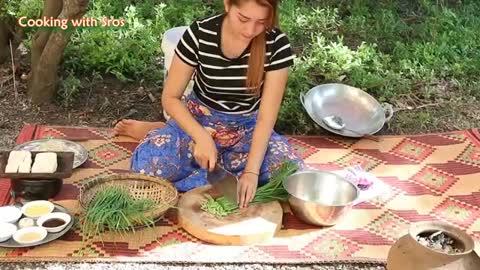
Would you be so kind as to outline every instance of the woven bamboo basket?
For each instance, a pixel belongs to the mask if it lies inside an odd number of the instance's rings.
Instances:
[[[95,197],[98,192],[110,186],[123,186],[128,190],[133,199],[150,199],[158,206],[155,210],[144,214],[154,220],[156,220],[161,216],[170,208],[176,205],[178,198],[178,193],[176,189],[169,181],[159,178],[141,174],[131,173],[127,174],[121,174],[110,176],[103,178],[97,178],[86,183],[80,188],[79,202],[83,209],[86,209],[89,204]]]

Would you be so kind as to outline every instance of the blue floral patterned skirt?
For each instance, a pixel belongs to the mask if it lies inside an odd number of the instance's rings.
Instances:
[[[195,161],[191,151],[193,142],[190,136],[184,132],[176,122],[172,119],[167,122],[165,127],[150,131],[140,143],[134,152],[131,161],[131,169],[136,172],[168,179],[176,186],[179,191],[185,191],[208,184],[206,178],[207,171],[199,167]],[[198,100],[193,92],[185,100],[188,109],[199,123],[212,135],[218,150],[220,164],[229,171],[239,176],[245,168],[258,112],[236,115],[227,114],[211,109]],[[270,178],[275,169],[279,167],[284,159],[296,162],[302,169],[304,165],[303,161],[295,154],[285,138],[274,132],[271,136],[265,157],[260,170],[259,185],[265,184]]]

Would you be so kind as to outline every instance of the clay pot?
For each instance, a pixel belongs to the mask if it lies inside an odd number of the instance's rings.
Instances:
[[[446,223],[434,221],[436,222],[420,222],[412,224],[408,233],[399,239],[391,248],[388,255],[387,266],[387,270],[443,270],[469,270],[480,269],[480,259],[477,254],[473,251],[474,247],[474,241],[470,236],[460,229]],[[446,234],[455,239],[456,241],[464,251],[460,253],[449,254],[431,249],[417,242],[416,238],[419,234],[438,231],[442,231]]]

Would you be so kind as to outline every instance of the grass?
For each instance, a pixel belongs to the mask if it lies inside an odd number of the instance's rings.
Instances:
[[[298,57],[292,69],[287,91],[277,124],[277,131],[290,134],[316,134],[322,131],[305,113],[297,97],[315,85],[330,82],[342,82],[365,90],[380,101],[394,104],[398,112],[388,127],[388,133],[412,133],[478,127],[480,123],[480,112],[476,105],[476,99],[480,98],[480,25],[480,2],[475,0],[420,0],[416,1],[398,0],[283,0],[280,13],[281,27],[288,35]],[[160,46],[163,32],[171,27],[189,24],[195,19],[222,11],[222,1],[158,0],[137,1],[133,4],[127,0],[93,0],[86,16],[99,18],[103,16],[127,19],[127,27],[112,29],[83,29],[76,31],[65,53],[65,69],[69,71],[67,84],[73,82],[75,91],[81,91],[72,75],[111,73],[121,80],[134,82],[144,80],[161,88],[163,77],[162,54]],[[7,8],[11,14],[39,15],[42,0],[29,0],[7,4]],[[73,95],[63,91],[62,96],[68,99],[65,103],[71,104]]]

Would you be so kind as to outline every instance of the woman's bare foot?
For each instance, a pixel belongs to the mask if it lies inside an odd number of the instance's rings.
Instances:
[[[131,137],[135,139],[139,140],[143,139],[148,132],[153,129],[165,127],[165,122],[150,122],[140,121],[128,119],[123,119],[116,124],[114,128],[114,136],[122,135]]]

